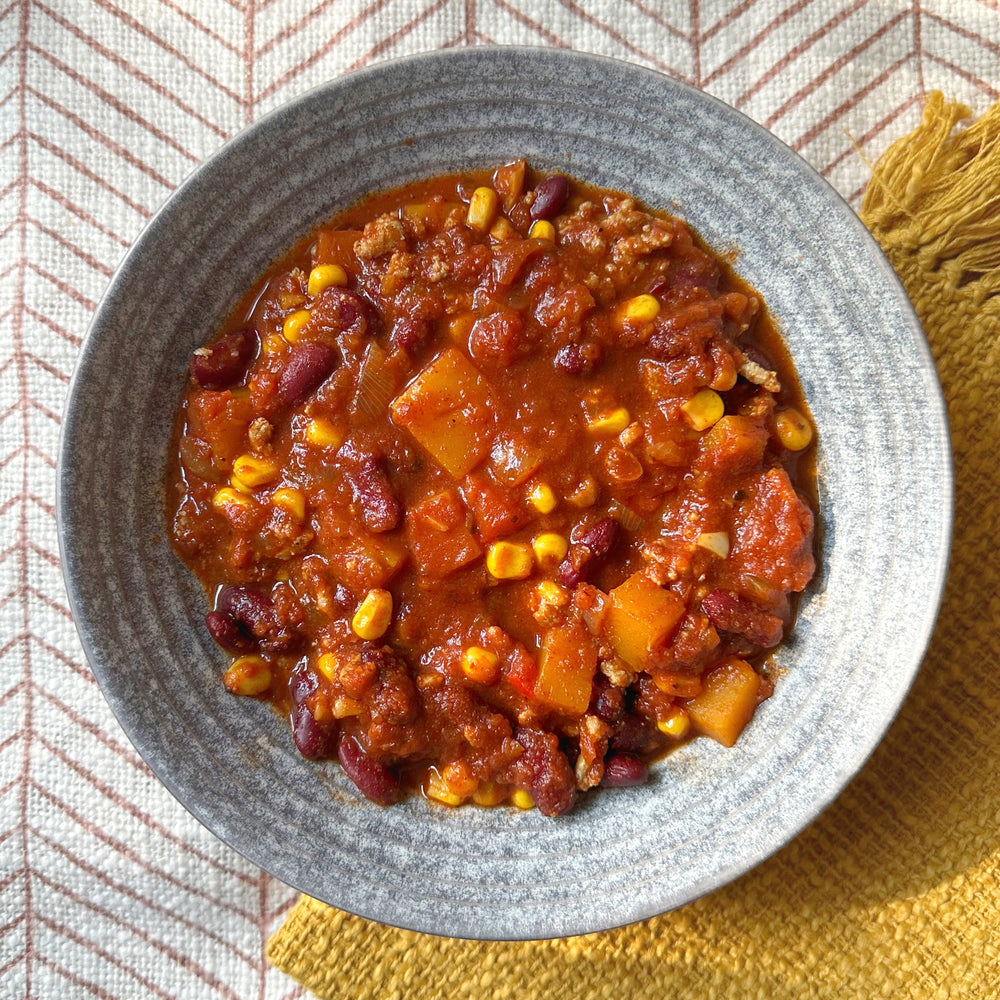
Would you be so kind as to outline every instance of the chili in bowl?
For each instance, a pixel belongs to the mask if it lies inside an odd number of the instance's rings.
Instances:
[[[761,300],[698,242],[683,220],[647,211],[627,195],[592,189],[561,174],[537,175],[519,158],[488,174],[445,175],[367,199],[310,238],[263,277],[219,337],[192,354],[168,509],[175,547],[215,599],[205,626],[234,659],[223,680],[233,694],[265,698],[290,717],[295,745],[307,759],[336,757],[367,798],[391,805],[407,786],[444,805],[512,803],[553,816],[572,809],[579,791],[643,783],[649,763],[695,732],[731,746],[774,683],[763,667],[791,620],[790,598],[813,576],[812,512],[799,490],[814,493],[811,463],[801,458],[814,439],[793,371]]]
[[[737,877],[794,837],[844,788],[888,727],[916,672],[936,613],[948,550],[951,488],[946,418],[925,340],[897,280],[861,223],[820,177],[767,132],[708,96],[643,68],[576,53],[491,48],[445,52],[373,67],[323,86],[263,118],[208,160],[167,202],[124,259],[95,315],[70,392],[60,453],[58,523],[70,601],[87,656],[114,712],[150,768],[212,832],[280,879],[348,911],[402,927],[475,938],[536,938],[601,930],[674,908]],[[676,739],[685,714],[691,732],[713,732],[698,708],[718,677],[745,679],[744,709],[710,737]],[[626,280],[585,267],[587,231],[616,213],[640,231],[617,234]],[[514,233],[501,240],[468,224],[476,189],[491,188]],[[690,349],[671,357],[661,328],[683,311],[681,284],[703,317],[687,316]],[[566,202],[532,235],[540,187],[568,177]],[[511,283],[485,293],[474,261],[510,257]],[[762,522],[784,539],[769,565],[752,563]],[[530,165],[514,202],[495,171],[522,158]],[[784,442],[778,416],[793,409],[787,427],[813,429],[814,441],[798,452]],[[385,789],[354,780],[369,763],[389,768]],[[667,507],[683,544],[657,546]],[[452,452],[437,423],[474,432]],[[641,256],[643,225],[672,244]],[[561,781],[530,763],[559,750]],[[375,253],[392,236],[396,219],[407,247]],[[418,720],[438,712],[437,745]],[[448,288],[436,315],[433,288]]]

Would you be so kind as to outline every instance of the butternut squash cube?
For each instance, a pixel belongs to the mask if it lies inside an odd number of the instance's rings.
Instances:
[[[640,671],[649,669],[653,652],[665,643],[685,612],[684,602],[674,593],[659,586],[639,571],[610,592],[604,626],[606,637],[619,657],[634,670]]]
[[[495,421],[495,409],[488,385],[470,361],[455,348],[446,350],[427,366],[392,402],[390,408],[393,422],[409,431],[421,446],[453,477],[462,478],[484,458],[491,445]]]
[[[748,662],[738,659],[733,659],[725,662],[708,673],[704,679],[705,685],[703,692],[688,701],[685,706],[696,731],[713,739],[727,747],[732,747],[754,714],[761,682],[761,678]]]
[[[586,631],[578,626],[561,626],[550,628],[544,635],[539,654],[539,670],[534,691],[535,697],[568,714],[581,715],[586,712],[591,699],[593,679],[597,665],[597,651],[592,638]]]

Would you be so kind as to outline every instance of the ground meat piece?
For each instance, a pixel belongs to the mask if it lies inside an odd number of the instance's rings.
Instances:
[[[370,260],[381,256],[391,251],[406,249],[405,232],[401,222],[393,215],[385,214],[377,218],[365,226],[362,237],[355,243],[354,250],[357,257],[362,260]]]

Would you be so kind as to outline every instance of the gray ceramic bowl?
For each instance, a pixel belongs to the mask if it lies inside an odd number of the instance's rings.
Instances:
[[[538,938],[601,930],[676,908],[744,873],[795,836],[841,791],[883,736],[915,676],[938,608],[950,540],[951,478],[946,417],[928,348],[909,304],[885,259],[858,219],[823,180],[775,138],[732,109],[667,77],[620,62],[552,50],[472,49],[390,63],[334,81],[271,114],[229,143],[173,195],[125,257],[95,317],[71,389],[62,442],[59,511],[65,572],[76,620],[89,660],[119,721],[148,764],[187,808],[218,836],[276,877],[347,910],[401,927],[474,938]],[[219,679],[226,663],[203,629],[204,597],[168,545],[162,482],[171,428],[192,348],[204,342],[275,256],[366,192],[470,165],[494,165],[517,155],[680,213],[720,252],[739,248],[739,272],[763,293],[787,338],[819,429],[820,571],[802,604],[795,635],[777,654],[786,675],[734,750],[699,740],[655,767],[647,787],[589,794],[573,814],[553,821],[531,811],[433,808],[417,797],[387,811],[362,799],[336,765],[309,765],[295,753],[286,723],[260,704],[227,695]]]

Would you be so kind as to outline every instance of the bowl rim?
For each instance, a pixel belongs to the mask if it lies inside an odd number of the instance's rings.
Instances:
[[[126,294],[122,286],[132,262],[141,258],[169,231],[175,209],[238,149],[255,142],[275,122],[291,112],[317,101],[329,100],[368,81],[407,72],[408,66],[438,64],[451,69],[494,59],[497,53],[518,53],[532,59],[550,60],[632,73],[667,89],[676,88],[761,137],[820,188],[859,240],[876,253],[883,280],[919,337],[914,338],[920,366],[929,374],[936,429],[945,437],[945,467],[940,469],[943,549],[938,555],[931,610],[918,633],[918,646],[924,653],[913,661],[901,695],[879,730],[870,733],[828,794],[812,799],[812,815],[776,841],[741,856],[738,862],[718,868],[713,876],[689,886],[683,899],[637,908],[624,919],[547,926],[545,932],[483,936],[455,929],[439,930],[420,919],[409,922],[394,915],[390,924],[405,930],[476,940],[540,940],[613,929],[646,919],[697,899],[733,881],[788,845],[826,810],[864,766],[900,712],[919,671],[939,613],[947,579],[954,520],[954,465],[945,399],[927,337],[899,277],[874,237],[840,193],[797,152],[760,124],[718,98],[668,74],[638,64],[597,54],[539,46],[484,45],[462,49],[438,50],[385,60],[318,84],[267,112],[234,134],[191,171],[154,212],[120,260],[94,312],[74,368],[65,403],[58,450],[56,505],[59,552],[71,612],[86,658],[119,725],[151,771],[188,812],[219,839],[256,866],[306,893],[312,892],[283,870],[272,868],[252,850],[218,828],[209,803],[191,795],[191,788],[181,782],[152,750],[144,734],[128,722],[126,702],[119,698],[97,647],[87,597],[74,573],[74,511],[67,506],[74,476],[69,455],[77,436],[81,403],[101,332]],[[364,905],[353,909],[350,900],[337,900],[332,905],[365,918],[384,921],[385,915],[369,912]]]

